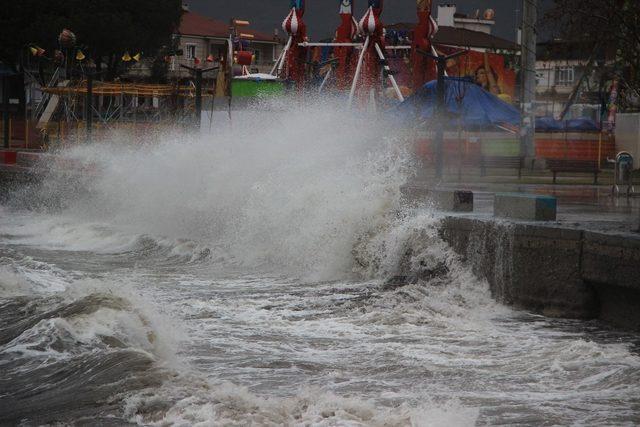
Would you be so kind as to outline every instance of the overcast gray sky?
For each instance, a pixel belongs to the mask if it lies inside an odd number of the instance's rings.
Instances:
[[[217,19],[226,21],[233,17],[251,20],[253,28],[266,32],[272,33],[275,28],[280,28],[281,23],[288,12],[289,0],[185,0],[192,10]],[[459,12],[471,14],[477,9],[484,10],[490,7],[496,11],[496,26],[493,34],[506,39],[514,40],[516,36],[516,18],[521,16],[521,0],[456,0],[442,1],[434,0],[434,16],[437,4],[457,4]],[[339,7],[339,0],[307,0],[305,19],[312,39],[318,39],[332,36],[339,21],[338,11]],[[405,22],[416,22],[416,0],[385,0],[385,8],[382,18],[384,23]],[[355,0],[358,17],[362,16],[368,2],[364,0]]]

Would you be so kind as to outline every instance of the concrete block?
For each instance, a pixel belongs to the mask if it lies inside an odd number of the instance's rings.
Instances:
[[[417,203],[423,205],[431,202],[437,208],[444,211],[467,212],[473,212],[474,198],[473,192],[461,190],[441,190],[429,188],[429,184],[425,183],[421,185],[415,184],[402,186],[400,189],[404,198],[413,203]]]
[[[432,190],[427,194],[427,198],[432,201],[437,208],[445,211],[464,212],[472,212],[474,204],[474,195],[472,191],[454,190]]]
[[[494,214],[497,217],[528,221],[556,221],[557,201],[555,197],[549,196],[534,195],[515,193],[500,193],[495,195]]]

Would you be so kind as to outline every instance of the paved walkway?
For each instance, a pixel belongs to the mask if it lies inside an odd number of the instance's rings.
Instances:
[[[564,226],[617,233],[637,232],[640,227],[640,194],[634,197],[628,198],[624,196],[613,197],[611,193],[611,186],[575,185],[502,184],[452,183],[447,183],[438,187],[449,189],[466,189],[474,192],[474,215],[493,216],[493,203],[495,193],[506,192],[518,192],[531,194],[550,195],[557,197],[558,201],[558,207],[557,224]],[[640,188],[635,189],[640,192]]]

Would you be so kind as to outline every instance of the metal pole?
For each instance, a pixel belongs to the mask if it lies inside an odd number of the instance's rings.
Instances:
[[[287,52],[291,45],[292,41],[292,37],[290,36],[278,59],[272,68],[270,74],[275,75],[280,75],[281,72],[284,65],[285,55],[286,57]]]
[[[348,102],[348,106],[351,107],[353,99],[361,72],[362,67],[364,58],[370,42],[370,38],[371,37],[367,36],[361,53],[358,61],[357,66],[352,85],[349,96]]]
[[[439,58],[439,56],[433,44],[431,46],[431,52],[434,58]],[[448,74],[446,70],[444,72],[444,76],[447,77],[448,77]]]
[[[394,77],[391,73],[391,69],[386,62],[386,59],[379,45],[376,42],[375,48],[381,61],[384,61],[384,69],[388,75],[388,79],[389,79],[400,102],[402,102],[405,100],[396,81]]]
[[[438,180],[442,179],[443,173],[443,150],[444,128],[444,123],[446,103],[446,92],[444,79],[445,75],[446,59],[443,57],[437,57],[437,107],[435,116],[436,122],[436,135],[434,140],[434,144],[436,161],[436,177]]]
[[[361,43],[323,43],[301,42],[303,43],[298,43],[298,46],[305,47],[361,47],[364,45]]]
[[[202,87],[203,73],[211,71],[218,69],[218,67],[214,67],[206,69],[202,69],[188,66],[181,64],[181,67],[187,69],[192,72],[195,76],[195,111],[196,117],[193,118],[193,122],[199,132],[201,123],[202,103]]]
[[[319,89],[319,93],[322,93],[323,90],[332,72],[333,67],[332,69],[331,67],[327,72]]]
[[[536,41],[537,0],[523,0],[522,41],[522,88],[521,111],[521,156],[528,158],[535,158],[535,113],[534,108],[536,85],[535,75],[536,51]]]
[[[203,69],[195,69],[195,107],[196,113],[195,111],[196,116],[194,122],[196,129],[200,130],[201,124],[202,102],[202,85]]]
[[[85,112],[86,132],[86,136],[87,142],[91,142],[92,132],[92,112],[93,90],[93,73],[87,73],[87,90],[85,104]]]
[[[290,36],[286,45],[281,55],[279,65],[278,63],[277,72],[276,76],[280,76],[284,67],[286,59],[286,56],[292,44],[293,37],[291,36]]]
[[[468,51],[461,51],[445,56],[434,55],[428,52],[418,49],[418,53],[431,58],[437,63],[437,87],[436,91],[437,101],[437,107],[434,116],[436,130],[436,134],[434,140],[434,148],[436,160],[436,178],[441,179],[443,175],[443,151],[444,129],[444,125],[446,106],[446,88],[445,84],[446,68],[446,61],[468,53]]]
[[[4,148],[9,149],[10,134],[9,125],[9,88],[8,81],[7,77],[2,77],[2,91],[3,123],[3,128],[4,144]]]

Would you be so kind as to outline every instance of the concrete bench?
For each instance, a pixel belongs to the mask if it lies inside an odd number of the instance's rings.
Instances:
[[[528,221],[555,221],[557,212],[557,198],[550,196],[513,193],[499,193],[495,195],[494,214],[497,217]]]

